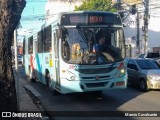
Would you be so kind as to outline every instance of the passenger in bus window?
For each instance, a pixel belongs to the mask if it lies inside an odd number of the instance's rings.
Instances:
[[[76,53],[76,57],[78,57],[82,55],[81,48],[79,44],[78,44],[76,48],[75,55]]]
[[[74,59],[81,56],[81,54],[82,54],[80,49],[81,49],[79,44],[77,43],[76,43],[72,45],[72,59]]]

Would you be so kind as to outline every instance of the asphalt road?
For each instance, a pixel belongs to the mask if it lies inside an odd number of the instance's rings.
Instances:
[[[160,118],[160,117],[134,117],[133,114],[143,113],[143,111],[148,111],[150,115],[151,114],[155,113],[155,111],[159,111],[157,115],[160,115],[160,91],[158,90],[154,90],[147,92],[142,92],[138,90],[134,87],[128,87],[127,89],[111,90],[105,90],[101,95],[97,95],[93,93],[88,93],[86,94],[82,93],[78,93],[59,95],[54,96],[46,86],[38,82],[31,83],[31,81],[28,85],[32,90],[33,94],[39,99],[40,103],[43,107],[54,120],[75,120],[79,119],[86,120],[99,120],[114,119],[118,120],[120,119],[125,120],[123,119],[136,120],[159,120]],[[118,116],[116,112],[112,112],[107,118],[106,116],[102,117],[101,114],[99,116],[99,112],[103,113],[106,112],[106,114],[110,114],[110,111],[119,111],[117,112],[121,114],[129,113],[133,116],[125,117]],[[21,70],[20,77],[23,77],[23,80],[28,80],[29,83],[29,81],[27,77],[26,77],[22,69]],[[64,112],[59,112],[55,114],[49,111],[62,111]],[[68,117],[59,117],[64,114],[64,115]],[[98,111],[97,113],[95,112],[90,112],[93,111]],[[77,112],[70,112],[72,111],[79,111]],[[88,115],[89,113],[89,117],[84,115]],[[115,115],[117,117],[111,117]]]

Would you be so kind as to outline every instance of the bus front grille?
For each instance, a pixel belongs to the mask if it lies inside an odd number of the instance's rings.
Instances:
[[[87,69],[74,69],[78,72],[84,74],[96,74],[105,73],[109,73],[115,69],[117,67],[113,67],[111,68],[101,68]]]
[[[81,77],[82,80],[98,80],[95,78],[97,77],[95,76],[88,76],[84,77]],[[109,76],[99,76],[99,77],[98,81],[99,80],[104,80],[111,79],[111,76],[107,75]]]
[[[104,82],[100,83],[88,83],[84,84],[89,88],[98,87],[104,87],[109,83],[107,82]]]

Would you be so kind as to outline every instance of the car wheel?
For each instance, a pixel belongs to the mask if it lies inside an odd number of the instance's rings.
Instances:
[[[139,84],[139,88],[142,92],[143,91],[147,92],[149,90],[148,87],[148,86],[145,80],[140,80]]]

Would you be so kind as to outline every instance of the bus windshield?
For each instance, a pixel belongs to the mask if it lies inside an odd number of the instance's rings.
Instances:
[[[122,28],[112,28],[92,27],[94,28],[88,27],[90,28],[84,27],[69,27],[64,29],[62,33],[62,57],[65,62],[73,64],[106,64],[121,61],[124,59],[125,55],[124,39],[123,32]]]

